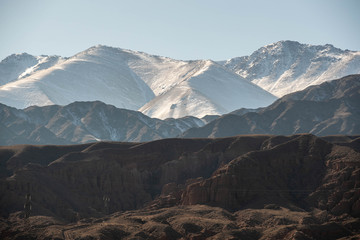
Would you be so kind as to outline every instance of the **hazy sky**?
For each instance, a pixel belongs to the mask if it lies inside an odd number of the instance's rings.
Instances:
[[[295,40],[302,43],[317,44],[324,44],[329,43],[343,49],[360,50],[360,0],[250,0],[246,1],[236,0],[77,0],[0,0],[0,60],[13,53],[19,53],[26,52],[35,55],[58,55],[69,57],[94,45],[101,44],[140,51],[180,59],[204,59],[223,60],[238,56],[248,55],[262,46],[281,40]]]

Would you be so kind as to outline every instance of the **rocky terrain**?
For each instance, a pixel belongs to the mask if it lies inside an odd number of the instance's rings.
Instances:
[[[7,220],[6,225],[2,222],[1,230],[3,239],[90,239],[193,239],[259,239],[263,240],[268,239],[274,240],[281,239],[325,239],[356,239],[360,238],[359,229],[360,219],[344,219],[328,215],[326,211],[316,210],[309,212],[298,210],[293,210],[276,206],[267,206],[262,209],[247,209],[234,212],[230,212],[221,208],[204,205],[192,205],[190,206],[179,206],[154,210],[139,210],[115,213],[101,218],[92,218],[82,219],[74,223],[66,223],[53,217],[39,216],[34,216],[25,221],[15,214]]]
[[[226,114],[202,127],[190,129],[183,134],[182,137],[222,137],[233,136],[239,134],[276,134],[287,135],[301,133],[309,133],[321,136],[339,134],[348,134],[346,135],[360,134],[360,127],[359,123],[360,115],[360,75],[351,75],[346,77],[314,86],[309,87],[304,90],[289,94],[279,99],[269,106],[248,112],[243,109],[229,114]]]
[[[1,239],[74,239],[275,239],[356,239],[360,233],[360,151],[360,136],[335,136],[319,137],[309,134],[287,136],[265,135],[247,135],[215,139],[168,139],[142,143],[103,142],[63,146],[42,146],[20,145],[0,148],[1,181],[0,185],[1,227]],[[23,220],[22,212],[25,193],[32,193],[32,217]]]

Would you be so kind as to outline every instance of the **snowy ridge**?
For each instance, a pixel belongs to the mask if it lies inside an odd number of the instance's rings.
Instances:
[[[206,115],[212,115],[223,114],[238,109],[240,105],[246,108],[255,108],[268,105],[268,103],[274,101],[275,98],[255,85],[244,80],[213,61],[202,61],[197,69],[193,69],[191,75],[185,75],[184,80],[179,83],[168,91],[165,92],[145,105],[139,110],[147,115],[159,118],[164,118],[169,117],[177,118],[191,114],[192,116],[202,117]]]
[[[356,74],[360,73],[360,52],[339,49],[329,44],[316,46],[316,45],[303,44],[293,41],[281,41],[263,47],[248,56],[230,59],[224,63],[227,68],[254,83],[278,97],[297,91],[302,90],[311,85],[316,85],[326,81],[352,74]]]
[[[87,100],[92,101],[99,100],[124,108],[136,110],[154,97],[154,95],[149,87],[135,74],[128,67],[121,59],[121,54],[115,51],[109,51],[105,48],[101,47],[94,47],[87,50],[48,68],[35,70],[32,74],[24,78],[11,82],[0,87],[0,102],[12,106],[19,108],[24,108],[31,105],[36,105],[41,106],[54,104],[65,105],[75,101]]]
[[[272,94],[279,97],[292,92],[301,90],[307,87],[347,75],[360,73],[360,52],[338,49],[331,45],[317,46],[290,41],[282,41],[262,47],[249,56],[234,58],[227,61],[216,62],[209,60],[183,61],[149,54],[141,52],[99,45],[92,47],[69,58],[63,58],[56,56],[32,56],[28,54],[15,54],[8,57],[0,63],[0,102],[17,108],[23,108],[33,105],[41,106],[54,104],[65,105],[77,101],[100,101],[122,108],[133,110],[139,110],[149,116],[162,119],[189,116],[202,117],[206,115],[218,115],[226,113],[242,108],[255,108],[269,106],[276,98]]]
[[[238,75],[233,73],[221,65],[209,60],[189,61],[181,61],[159,56],[155,56],[140,52],[98,45],[79,53],[68,59],[54,60],[32,57],[38,60],[22,68],[22,72],[17,72],[19,78],[0,86],[0,102],[18,108],[23,108],[33,105],[41,106],[55,104],[64,105],[77,101],[94,101],[98,100],[122,108],[141,111],[151,117],[164,119],[174,117],[178,118],[190,115],[200,117],[207,115],[219,115],[243,107],[258,107],[265,106],[273,102],[276,98],[259,87],[246,81]],[[252,99],[253,94],[258,96],[256,100]],[[45,63],[49,63],[47,68]]]
[[[36,71],[43,69],[46,69],[65,60],[64,58],[57,56],[48,56],[44,55],[35,57],[26,53],[20,54],[13,54],[6,58],[0,62],[0,86],[10,82],[12,82],[30,75]]]

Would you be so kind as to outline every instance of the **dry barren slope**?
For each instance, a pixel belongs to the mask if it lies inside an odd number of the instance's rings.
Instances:
[[[2,147],[0,151],[2,174],[0,188],[2,194],[0,199],[1,213],[5,219],[1,222],[1,233],[4,238],[35,236],[41,239],[49,236],[60,239],[73,237],[114,238],[118,236],[125,238],[159,239],[197,238],[230,239],[244,238],[253,239],[273,239],[299,237],[294,239],[334,239],[359,234],[360,199],[360,168],[359,137],[332,136],[322,139],[311,134],[287,136],[259,135],[249,135],[218,139],[169,139],[143,143],[102,143],[68,146],[24,146]],[[32,193],[33,212],[28,224],[20,217],[28,182]],[[108,206],[104,207],[103,196],[111,197]]]

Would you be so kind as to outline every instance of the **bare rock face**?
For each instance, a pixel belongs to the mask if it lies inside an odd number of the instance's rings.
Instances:
[[[311,194],[309,195],[308,199],[313,202],[316,202],[315,206],[321,209],[330,210],[332,214],[336,215],[349,214],[355,217],[360,217],[359,200],[360,193],[359,191],[360,175],[359,162],[360,156],[359,152],[350,149],[342,146],[334,146],[331,153],[327,158],[337,158],[336,161],[327,160],[327,164],[328,168],[322,184]]]
[[[36,214],[51,214],[71,220],[75,219],[78,212],[82,216],[98,216],[105,212],[103,199],[104,195],[110,197],[109,208],[110,212],[140,208],[143,204],[152,200],[161,190],[162,186],[172,180],[179,181],[185,181],[186,177],[181,174],[182,168],[179,173],[172,175],[166,172],[174,169],[165,165],[173,159],[178,159],[187,152],[193,152],[199,150],[212,140],[186,141],[175,140],[159,141],[142,144],[113,143],[105,144],[77,145],[78,150],[70,146],[58,147],[64,149],[61,156],[57,156],[51,161],[53,153],[48,153],[48,161],[35,160],[35,163],[31,163],[31,158],[27,157],[33,154],[26,153],[32,149],[36,152],[47,153],[38,149],[42,147],[19,147],[12,152],[4,162],[11,177],[2,179],[1,189],[5,194],[1,200],[4,207],[3,215],[16,209],[22,210],[23,198],[27,190],[27,184],[30,183],[30,191],[33,196],[33,203]],[[210,175],[213,170],[204,168],[200,165],[188,174],[190,175],[199,173],[196,169],[202,168],[201,170]],[[8,196],[14,197],[16,201],[9,201]],[[55,146],[53,151],[57,151]]]
[[[288,138],[284,143],[285,137],[276,137],[267,139],[262,146],[264,150],[250,152],[239,157],[215,171],[211,177],[188,185],[182,196],[181,203],[186,205],[201,204],[209,204],[232,210],[241,209],[249,207],[259,207],[271,203],[276,203],[286,207],[297,206],[305,209],[314,206],[324,210],[328,210],[335,215],[349,214],[354,217],[359,217],[359,196],[358,185],[359,181],[360,153],[350,148],[331,144],[311,135],[300,135]],[[279,143],[271,148],[275,142]]]
[[[323,159],[331,150],[331,144],[310,135],[299,135],[293,139],[289,138],[287,142],[271,147],[269,145],[271,141],[264,142],[264,148],[267,150],[254,151],[234,159],[230,163],[219,169],[209,178],[201,182],[189,185],[184,193],[182,203],[185,204],[204,204],[208,203],[231,209],[239,209],[249,205],[255,206],[270,203],[278,202],[282,204],[286,203],[305,204],[301,203],[309,193],[313,192],[320,183],[325,173],[325,164]]]
[[[38,237],[41,229],[51,232],[67,228],[60,239],[77,236],[98,238],[119,235],[123,238],[164,239],[202,239],[206,238],[221,239],[227,238],[270,239],[288,238],[303,239],[331,239],[325,232],[331,229],[336,237],[349,236],[360,233],[355,219],[359,218],[360,154],[358,150],[356,137],[341,136],[320,138],[309,134],[288,136],[251,135],[214,139],[169,139],[143,143],[104,142],[64,146],[40,146],[20,145],[0,148],[0,196],[1,216],[7,219],[1,222],[4,227],[1,234],[14,237],[17,233],[22,232],[20,221],[24,221],[19,212],[23,210],[25,194],[30,193],[32,197],[32,218],[34,222],[33,236]],[[287,208],[288,214],[295,214],[297,218],[288,218],[284,215],[276,217],[270,214]],[[48,227],[40,216],[52,217]],[[201,209],[196,209],[199,204],[206,205]],[[188,215],[181,215],[185,208]],[[210,214],[217,208],[215,216]],[[104,226],[99,222],[108,222]],[[79,220],[92,222],[88,224]],[[261,229],[256,228],[261,224]]]

